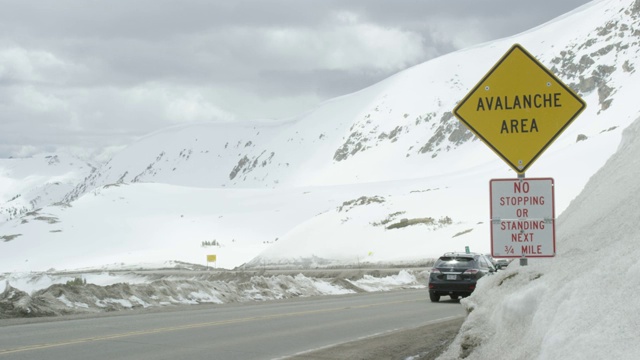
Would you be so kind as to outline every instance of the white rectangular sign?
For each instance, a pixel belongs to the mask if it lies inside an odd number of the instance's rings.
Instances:
[[[555,256],[555,217],[554,194],[554,183],[552,178],[524,178],[520,179],[491,179],[490,184],[491,210],[491,242],[492,256],[497,258],[542,257],[550,257]]]

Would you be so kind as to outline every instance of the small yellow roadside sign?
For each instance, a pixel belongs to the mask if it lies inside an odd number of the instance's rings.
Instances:
[[[520,45],[516,43],[459,103],[454,110],[455,116],[460,120],[511,167],[519,174],[523,174],[531,165],[586,107],[586,103],[550,71]]]
[[[217,258],[218,257],[214,254],[210,255],[207,255],[207,262],[216,262]]]

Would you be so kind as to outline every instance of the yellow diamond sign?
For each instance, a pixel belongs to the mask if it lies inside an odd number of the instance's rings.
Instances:
[[[524,173],[530,166],[585,108],[587,104],[519,44],[515,44],[493,67],[454,109],[455,116],[460,120],[477,136],[504,160],[518,173]]]

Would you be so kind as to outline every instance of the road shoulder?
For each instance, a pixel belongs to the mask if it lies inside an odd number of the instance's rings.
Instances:
[[[340,360],[344,359],[391,360],[397,359],[402,360],[409,358],[413,360],[432,360],[438,357],[449,345],[455,337],[464,321],[464,317],[459,317],[450,320],[446,320],[412,329],[398,331],[351,342],[300,354],[287,358],[287,360]]]

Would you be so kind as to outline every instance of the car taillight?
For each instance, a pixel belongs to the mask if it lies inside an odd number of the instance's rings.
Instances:
[[[436,274],[441,274],[441,271],[435,268],[432,268],[430,272]]]
[[[476,269],[469,269],[463,272],[465,273],[462,274],[470,274],[468,275],[476,274],[480,271]]]

